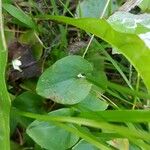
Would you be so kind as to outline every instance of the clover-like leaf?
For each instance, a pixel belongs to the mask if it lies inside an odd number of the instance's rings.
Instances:
[[[92,72],[93,68],[91,64],[80,56],[67,56],[67,57],[60,59],[43,73],[40,78],[37,85],[37,89],[36,89],[38,94],[46,98],[49,98],[54,101],[58,103],[65,104],[74,104],[78,103],[86,98],[90,91],[92,86],[93,85],[86,80],[86,75]]]

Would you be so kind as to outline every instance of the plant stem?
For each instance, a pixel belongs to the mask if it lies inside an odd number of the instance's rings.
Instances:
[[[141,74],[137,73],[137,76],[136,89],[135,89],[138,93],[140,81],[140,75]],[[138,98],[135,94],[134,100],[134,104],[132,108],[133,109],[135,109],[136,104],[138,99]]]
[[[9,123],[10,105],[11,105],[10,100],[10,98],[7,89],[5,78],[5,74],[7,63],[7,49],[5,40],[3,24],[2,9],[2,0],[0,0],[0,33],[0,87],[1,85],[0,92],[0,121],[1,119],[0,128],[0,148],[3,150],[10,150],[10,138],[9,131],[10,133]]]

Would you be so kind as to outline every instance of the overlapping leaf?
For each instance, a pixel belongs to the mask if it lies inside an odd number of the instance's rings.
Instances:
[[[78,103],[86,98],[90,91],[92,86],[93,85],[86,80],[86,76],[87,74],[92,72],[93,68],[91,64],[80,56],[69,56],[59,60],[44,72],[41,76],[38,82],[37,87],[37,93],[42,96],[48,98],[49,98],[58,103],[65,104],[74,104]]]

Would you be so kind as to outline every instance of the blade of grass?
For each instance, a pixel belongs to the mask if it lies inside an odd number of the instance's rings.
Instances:
[[[111,89],[113,89],[119,92],[124,94],[128,94],[129,96],[133,96],[133,97],[137,96],[137,97],[145,99],[149,99],[150,98],[150,94],[149,94],[142,92],[141,92],[134,90],[128,88],[114,83],[109,81],[107,81],[107,87]],[[89,75],[90,76],[86,76],[86,78],[88,81],[101,88],[102,86],[98,83],[94,77]]]
[[[114,97],[116,97],[120,102],[120,100],[128,104],[133,106],[133,103],[129,102],[128,100],[124,99],[121,97],[116,93],[108,89],[105,91],[107,92]]]
[[[131,139],[141,139],[149,142],[150,136],[150,134],[146,132],[141,130],[137,130],[129,129],[127,127],[115,125],[108,123],[107,123],[103,121],[99,121],[91,119],[75,117],[69,117],[59,116],[41,115],[27,112],[17,111],[16,112],[17,114],[23,116],[27,117],[32,118],[43,121],[48,121],[61,122],[66,123],[64,122],[71,123],[80,125],[84,125],[90,127],[106,130],[117,133],[124,137]],[[145,118],[148,120],[149,120],[149,118]]]
[[[139,86],[140,82],[140,76],[138,72],[137,74],[137,78],[136,85],[136,89],[135,89],[138,93],[139,89],[140,84]],[[134,104],[132,108],[133,109],[135,109],[136,104],[138,99],[138,98],[135,94],[134,100]]]
[[[128,94],[130,96],[134,96],[132,97],[136,96],[143,99],[150,99],[150,94],[138,91],[129,89],[129,88],[116,84],[112,82],[108,82],[107,84],[108,88],[113,89],[119,92],[124,94]]]
[[[114,66],[120,74],[124,80],[131,89],[133,89],[133,88],[130,82],[127,78],[125,74],[123,72],[119,66],[115,61],[107,52],[103,46],[95,39],[96,40],[94,40],[96,44],[100,47],[100,49],[108,59]]]
[[[68,8],[70,0],[67,0],[65,4],[60,0],[58,1],[63,5],[64,8],[63,12],[63,14],[64,16],[67,11],[73,18],[75,16],[73,14]]]
[[[10,104],[11,104],[5,80],[5,74],[7,62],[7,49],[5,40],[4,31],[3,23],[2,8],[2,0],[0,0],[0,33],[0,87],[1,85],[0,92],[0,122],[1,120],[0,127],[0,148],[3,150],[10,150],[10,138],[9,131],[10,133],[9,122]]]
[[[67,32],[67,28],[59,24],[58,26],[61,34],[61,45],[65,47],[67,46],[67,40],[66,36]],[[50,0],[51,3],[54,11],[55,15],[59,15],[59,11],[57,7],[56,2],[55,0]]]
[[[3,8],[11,15],[15,18],[19,20],[19,21],[23,23],[30,28],[35,29],[33,30],[37,30],[37,27],[35,23],[32,19],[33,18],[31,18],[20,9],[19,9],[16,7],[10,4],[3,4]]]
[[[83,112],[81,113],[81,117],[85,117],[91,119],[95,119],[99,121],[117,122],[141,122],[139,123],[146,122],[150,122],[150,111],[146,110],[107,110],[107,111],[91,112]]]

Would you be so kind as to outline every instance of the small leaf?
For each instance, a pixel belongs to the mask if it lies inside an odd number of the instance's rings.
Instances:
[[[38,94],[46,98],[49,98],[58,103],[65,104],[74,104],[78,103],[86,98],[86,97],[89,93],[91,89],[92,84],[87,81],[86,79],[86,75],[92,72],[93,69],[91,64],[80,56],[67,56],[67,57],[60,59],[43,73],[40,78],[37,85],[37,89],[36,89]],[[83,77],[80,76],[82,75]]]
[[[21,22],[25,24],[26,25],[31,28],[36,29],[36,26],[33,20],[20,9],[19,9],[14,6],[10,4],[3,4],[3,8],[10,14]]]
[[[23,111],[27,111],[32,112],[39,113],[43,112],[42,108],[43,102],[43,98],[36,94],[31,92],[25,92],[15,98],[12,104],[18,109],[22,110]]]
[[[63,150],[67,149],[71,147],[78,141],[79,137],[76,137],[78,136],[72,134],[61,128],[56,126],[55,124],[51,122],[47,123],[47,122],[38,121],[36,120],[29,125],[27,129],[27,134],[38,144],[43,148],[45,148],[49,150],[59,150],[59,149]],[[57,110],[49,113],[49,114],[54,115],[70,116],[72,115],[72,111],[69,109],[65,108],[63,109]],[[69,124],[67,125],[74,127],[73,125]]]

